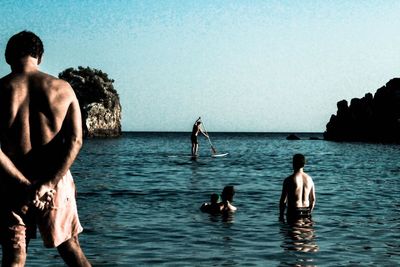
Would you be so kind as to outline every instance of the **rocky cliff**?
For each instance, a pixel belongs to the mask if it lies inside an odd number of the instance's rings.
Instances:
[[[352,99],[349,106],[346,100],[339,101],[337,104],[338,109],[336,115],[332,115],[326,127],[326,131],[324,135],[325,140],[344,141],[366,141],[371,142],[400,143],[400,78],[394,78],[384,86],[377,90],[374,96],[370,93],[366,94],[362,99],[356,98]]]
[[[100,70],[89,68],[78,67],[78,69],[70,68],[65,70],[59,74],[59,78],[63,79],[70,83],[76,94],[80,104],[82,115],[83,132],[85,137],[115,137],[121,135],[121,107],[118,94],[113,85],[114,80],[108,78],[108,75]]]

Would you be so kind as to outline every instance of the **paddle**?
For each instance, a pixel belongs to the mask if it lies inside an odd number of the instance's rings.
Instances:
[[[217,154],[217,151],[213,145],[210,138],[208,133],[204,124],[204,122],[202,122],[204,130],[208,137],[207,138],[211,147],[212,153],[213,154]]]

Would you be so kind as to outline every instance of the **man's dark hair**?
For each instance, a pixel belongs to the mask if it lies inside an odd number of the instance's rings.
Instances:
[[[305,156],[301,154],[295,154],[293,157],[293,167],[296,171],[297,170],[304,167],[305,165],[306,159],[305,161]]]
[[[234,194],[235,194],[235,191],[234,186],[228,185],[230,186],[225,186],[222,192],[221,197],[223,201],[229,200],[228,201],[232,202]]]
[[[210,199],[211,203],[217,203],[219,199],[219,195],[215,193],[212,194]]]
[[[38,59],[40,64],[41,55],[42,56],[44,51],[43,44],[41,40],[38,36],[33,33],[29,31],[21,31],[10,38],[8,42],[6,47],[5,54],[6,61],[10,66],[17,60],[23,57],[27,56],[31,56]]]

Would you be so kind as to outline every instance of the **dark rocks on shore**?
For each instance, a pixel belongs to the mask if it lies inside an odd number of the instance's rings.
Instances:
[[[291,134],[287,136],[286,139],[289,140],[300,140],[300,139],[297,135],[293,134]]]
[[[400,142],[400,78],[394,78],[385,85],[377,90],[374,96],[369,92],[362,99],[356,98],[352,99],[349,106],[346,100],[339,101],[337,104],[338,109],[336,115],[332,115],[329,122],[326,126],[326,130],[324,134],[324,139],[335,141],[361,141],[389,143]]]
[[[108,78],[108,75],[100,70],[89,68],[78,67],[78,69],[68,68],[59,74],[59,78],[69,82],[75,92],[80,104],[82,116],[83,131],[84,137],[115,137],[121,135],[121,107],[118,94],[113,85],[114,80]]]

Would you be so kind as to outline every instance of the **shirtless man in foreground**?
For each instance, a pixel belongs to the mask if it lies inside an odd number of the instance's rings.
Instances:
[[[284,212],[287,204],[287,221],[292,222],[298,219],[305,218],[311,218],[311,214],[314,208],[315,203],[316,199],[315,194],[315,187],[312,178],[304,172],[303,168],[305,164],[305,157],[301,154],[297,154],[293,156],[293,174],[288,177],[284,180],[283,185],[282,192],[280,200],[280,212],[279,219],[284,222]]]
[[[38,70],[44,49],[40,38],[31,32],[23,31],[11,37],[7,44],[5,56],[11,68],[11,73],[0,79],[0,243],[2,247],[2,266],[24,266],[26,259],[26,253],[29,240],[35,236],[37,221],[45,247],[56,247],[66,264],[70,266],[91,266],[79,245],[78,235],[82,230],[78,217],[75,199],[75,186],[69,170],[82,145],[82,130],[80,108],[74,92],[68,83]]]

